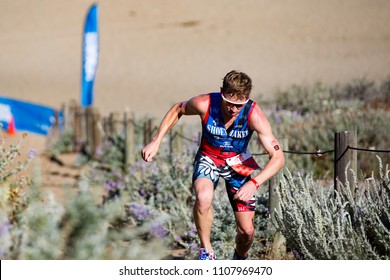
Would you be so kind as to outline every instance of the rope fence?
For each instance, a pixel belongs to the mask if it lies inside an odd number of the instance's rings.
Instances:
[[[319,150],[311,152],[309,151],[301,151],[287,150],[283,150],[283,152],[288,154],[307,155],[315,155],[320,157],[327,154],[334,153],[336,149],[330,149],[332,150],[327,150],[323,151]],[[347,146],[347,149],[345,149],[344,153],[348,151],[348,150],[352,150],[368,152],[383,153],[390,153],[390,150],[376,149],[371,149],[355,147]],[[185,136],[178,132],[174,132],[172,136],[172,138],[179,137],[187,141],[197,144],[199,143],[199,140],[195,140],[186,136]],[[262,153],[252,153],[253,156],[260,156],[269,155],[267,154],[269,153],[266,152]]]
[[[332,153],[335,151],[333,150],[322,151],[320,150],[314,152],[300,151],[283,150],[284,153],[291,154],[308,155],[313,155],[322,156],[328,153]],[[254,153],[251,155],[257,156],[268,155],[268,153]]]
[[[64,115],[65,127],[74,129],[74,148],[80,143],[88,147],[91,152],[91,157],[94,157],[97,150],[102,143],[109,138],[116,139],[118,136],[124,139],[124,157],[122,166],[124,170],[129,166],[139,160],[139,150],[141,145],[146,145],[152,140],[154,135],[158,128],[153,124],[153,120],[149,118],[136,121],[133,115],[129,114],[128,109],[122,116],[118,113],[112,113],[107,117],[101,119],[98,111],[92,108],[82,109],[76,104],[71,104]],[[357,147],[357,135],[356,131],[335,132],[334,143],[334,149],[328,149],[323,151],[317,146],[315,151],[310,151],[288,150],[288,139],[281,139],[282,147],[286,147],[282,151],[287,154],[329,158],[325,155],[333,154],[334,189],[338,189],[340,183],[346,185],[354,180],[352,172],[346,172],[347,168],[355,171],[354,174],[357,174],[357,152],[382,153],[390,153],[390,150],[382,149],[370,149]],[[200,131],[196,137],[189,137],[185,135],[183,125],[176,125],[169,132],[163,144],[168,146],[168,158],[171,162],[174,155],[182,155],[184,150],[183,140],[194,145],[200,145],[201,137]],[[268,206],[270,210],[271,221],[274,221],[274,215],[275,211],[279,206],[279,199],[276,191],[281,179],[282,172],[279,172],[269,179],[268,184],[269,195]],[[259,138],[250,142],[250,148],[255,145],[253,150],[257,150],[260,144]],[[275,244],[284,244],[284,237],[280,234],[279,236],[275,235]],[[270,155],[266,152],[260,153],[252,153],[253,156],[263,156]],[[327,170],[330,169],[329,162],[326,162]],[[356,190],[351,190],[353,194]]]
[[[134,116],[127,109],[124,114],[116,113],[110,113],[108,117],[101,118],[98,110],[91,108],[82,109],[77,103],[71,103],[65,111],[64,117],[65,127],[74,129],[74,141],[76,149],[80,150],[80,147],[88,146],[92,159],[101,144],[107,139],[111,138],[114,139],[119,135],[125,139],[124,151],[125,155],[123,165],[124,167],[135,162],[139,155],[139,147],[142,145],[147,145],[152,139],[158,128],[153,122],[153,118],[144,118],[137,121]],[[318,146],[315,151],[304,151],[284,149],[285,154],[314,156],[321,157],[333,153],[335,183],[338,177],[345,181],[344,175],[345,169],[349,164],[352,169],[356,170],[357,158],[356,152],[385,153],[390,153],[390,150],[384,149],[374,149],[362,148],[357,146],[357,137],[356,132],[343,131],[335,134],[335,141],[334,149],[321,150]],[[168,145],[168,155],[171,160],[176,155],[182,154],[184,149],[183,140],[196,145],[200,145],[201,137],[200,131],[196,137],[187,137],[184,132],[184,126],[181,124],[173,127],[167,135],[168,141],[164,142]],[[254,146],[251,150],[255,150],[260,143],[258,139],[250,143],[250,148]],[[255,156],[267,156],[268,152],[252,153]],[[288,139],[284,139],[285,143],[281,146],[288,147]]]

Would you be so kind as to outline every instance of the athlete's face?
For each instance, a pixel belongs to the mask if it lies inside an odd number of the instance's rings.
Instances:
[[[238,99],[236,95],[234,94],[229,94],[221,93],[225,110],[230,116],[236,116],[248,101],[250,99]]]

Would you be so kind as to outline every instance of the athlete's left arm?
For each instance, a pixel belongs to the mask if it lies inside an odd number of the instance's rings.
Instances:
[[[261,172],[254,178],[260,185],[262,184],[273,176],[282,168],[285,163],[285,160],[282,148],[276,138],[273,134],[271,126],[267,118],[261,108],[256,104],[251,116],[249,125],[252,130],[256,131],[261,142],[263,146],[268,153],[270,157],[269,161]]]
[[[250,129],[256,131],[261,142],[267,152],[269,153],[270,159],[262,171],[253,178],[259,185],[261,185],[268,180],[273,176],[284,166],[285,160],[282,148],[279,143],[275,136],[273,135],[271,126],[269,122],[264,113],[257,104],[254,108],[249,120],[249,125]],[[246,201],[251,199],[256,189],[255,184],[251,181],[249,181],[245,184],[244,184],[236,194],[234,198],[239,200]]]

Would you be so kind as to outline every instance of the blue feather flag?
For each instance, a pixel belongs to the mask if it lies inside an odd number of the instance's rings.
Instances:
[[[89,9],[86,16],[85,20],[83,38],[82,61],[82,74],[81,97],[81,104],[84,108],[92,105],[94,98],[94,83],[96,75],[98,63],[99,49],[98,17],[98,6],[95,2]]]

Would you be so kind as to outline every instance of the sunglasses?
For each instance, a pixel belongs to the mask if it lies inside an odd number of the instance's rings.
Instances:
[[[237,109],[241,109],[249,100],[248,98],[246,101],[242,102],[237,102],[231,101],[226,98],[222,92],[221,94],[222,98],[225,102],[228,107],[236,107]]]

